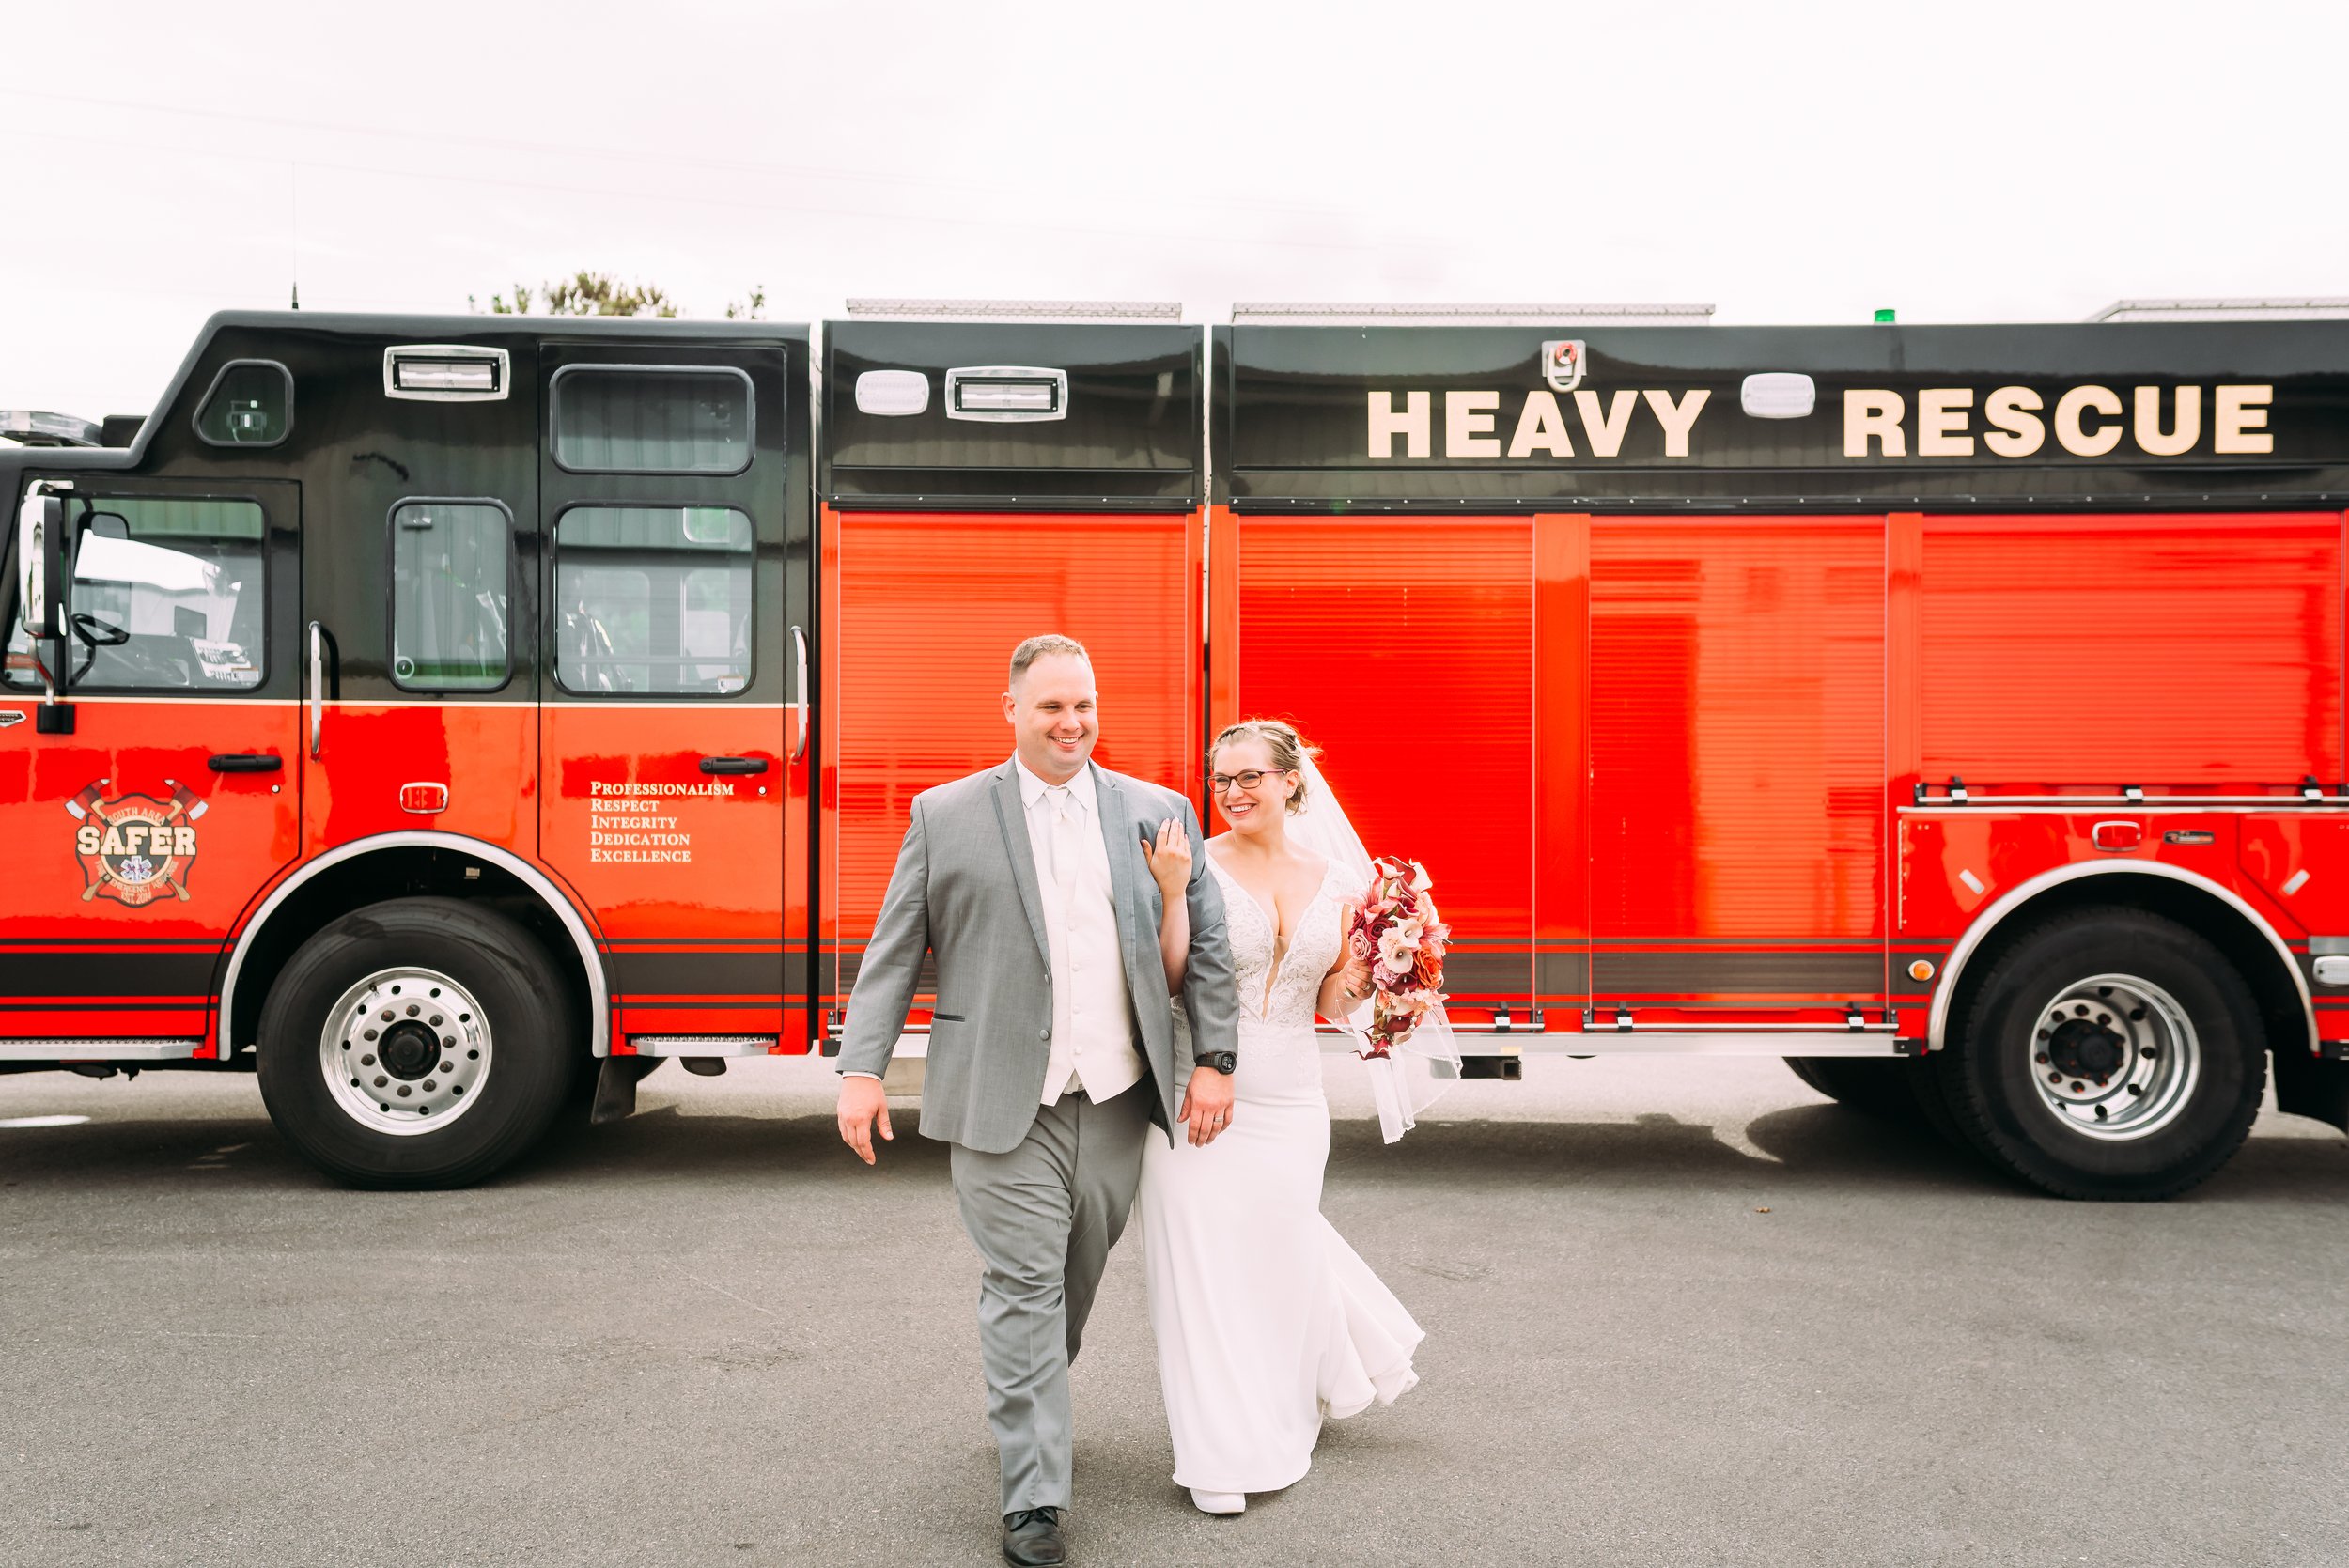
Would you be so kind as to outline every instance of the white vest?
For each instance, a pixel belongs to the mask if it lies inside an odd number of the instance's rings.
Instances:
[[[1098,1103],[1122,1093],[1143,1078],[1145,1066],[1133,1040],[1131,1000],[1119,939],[1113,889],[1094,776],[1090,766],[1072,780],[1063,795],[1015,760],[1048,940],[1053,996],[1052,1033],[1040,1103],[1055,1104],[1074,1079],[1090,1099]],[[1075,864],[1055,864],[1055,803],[1064,798],[1075,817]]]

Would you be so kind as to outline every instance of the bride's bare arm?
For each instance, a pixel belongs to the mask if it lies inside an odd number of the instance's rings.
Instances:
[[[1188,901],[1188,885],[1192,866],[1192,855],[1182,821],[1170,817],[1160,824],[1154,843],[1145,848],[1151,873],[1160,891],[1163,912],[1159,931],[1161,958],[1170,996],[1179,994],[1187,972],[1190,933]]]
[[[1349,904],[1342,909],[1340,920],[1342,941],[1340,953],[1322,981],[1315,1010],[1325,1020],[1341,1021],[1359,1004],[1370,988],[1369,961],[1352,955],[1350,939],[1356,908]]]

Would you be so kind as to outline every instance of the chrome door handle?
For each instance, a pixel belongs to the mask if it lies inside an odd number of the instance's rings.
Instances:
[[[809,726],[808,671],[808,654],[805,634],[798,625],[792,625],[791,630],[796,645],[797,675],[797,695],[794,705],[797,720],[797,733],[790,761],[799,762],[805,754]]]
[[[308,754],[313,760],[320,756],[323,708],[324,659],[322,624],[313,619],[307,626],[308,697]]]

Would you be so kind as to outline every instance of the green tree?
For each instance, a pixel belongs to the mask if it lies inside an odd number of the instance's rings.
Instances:
[[[527,315],[536,309],[552,316],[637,316],[676,317],[679,312],[664,288],[653,284],[625,283],[610,274],[582,269],[570,278],[549,281],[534,291],[528,285],[515,283],[511,295],[494,294],[490,297],[490,313]],[[478,311],[477,300],[469,295],[469,304]]]
[[[646,282],[626,283],[610,274],[583,269],[568,278],[546,282],[536,287],[517,282],[509,292],[490,295],[489,313],[502,315],[600,316],[677,318],[681,309],[663,287]],[[763,285],[753,287],[746,301],[729,302],[723,312],[725,319],[764,320],[766,296]],[[477,314],[481,309],[477,297],[468,295],[468,306]]]

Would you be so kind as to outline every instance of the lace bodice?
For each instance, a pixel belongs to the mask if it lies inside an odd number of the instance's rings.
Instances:
[[[1273,974],[1277,931],[1272,913],[1209,853],[1207,858],[1224,894],[1227,932],[1233,957],[1242,1021],[1282,1030],[1312,1029],[1320,985],[1339,953],[1343,939],[1338,921],[1347,894],[1334,865],[1326,869],[1322,884],[1299,919],[1287,952],[1281,956],[1278,974]]]

